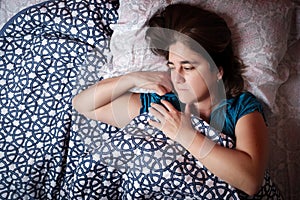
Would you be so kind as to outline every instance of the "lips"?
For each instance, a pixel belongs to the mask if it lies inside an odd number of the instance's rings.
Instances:
[[[187,91],[189,89],[185,88],[180,88],[176,87],[176,90],[179,91]]]

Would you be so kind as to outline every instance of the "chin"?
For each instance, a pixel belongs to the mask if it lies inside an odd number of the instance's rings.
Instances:
[[[180,101],[181,102],[185,104],[187,104],[195,102],[195,98],[191,98],[187,96],[181,95],[178,96],[178,97]]]

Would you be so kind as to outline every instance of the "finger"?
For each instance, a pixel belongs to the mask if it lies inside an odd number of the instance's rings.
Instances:
[[[155,103],[151,103],[150,105],[151,107],[149,108],[152,108],[158,111],[163,115],[164,115],[169,111],[166,109],[167,108],[162,105]]]
[[[176,110],[174,107],[169,101],[165,100],[161,100],[161,102],[165,108],[169,111],[172,111]]]
[[[161,123],[157,122],[158,121],[154,121],[150,119],[148,121],[149,125],[150,125],[160,130],[162,129],[162,127]]]
[[[162,85],[158,85],[156,91],[157,94],[161,96],[162,96],[169,92],[169,90],[165,87]]]
[[[162,80],[159,85],[161,85],[165,88],[166,92],[171,92],[173,88],[172,82],[171,80],[170,73],[164,73],[166,74],[162,77],[161,81]]]
[[[171,80],[167,80],[166,85],[165,83],[165,87],[167,91],[167,92],[171,92],[173,88],[173,86],[171,82]]]
[[[152,122],[153,121],[156,121],[160,123],[163,123],[165,120],[165,118],[163,114],[159,111],[151,107],[150,109],[149,107],[149,114],[154,117],[150,118]]]
[[[172,83],[170,81],[166,80],[167,81],[162,82],[159,84],[157,84],[157,93],[161,96],[166,94],[167,93],[171,92],[173,88]]]

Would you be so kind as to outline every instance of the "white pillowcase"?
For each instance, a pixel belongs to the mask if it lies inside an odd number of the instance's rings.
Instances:
[[[186,0],[185,2],[198,5],[208,10],[214,11],[225,19],[232,32],[232,37],[236,55],[240,57],[248,67],[246,74],[246,89],[253,93],[261,99],[272,109],[274,105],[276,93],[279,86],[282,82],[286,80],[288,73],[287,69],[279,69],[279,64],[286,52],[293,5],[289,0],[269,1],[253,0],[255,1],[241,0],[224,1],[214,0]],[[155,55],[150,51],[149,46],[144,37],[146,28],[143,26],[147,19],[155,13],[160,8],[166,6],[171,3],[181,2],[177,0],[170,1],[164,0],[147,0],[143,1],[131,0],[120,0],[119,15],[118,23],[112,26],[114,32],[111,39],[112,69],[110,76],[120,75],[126,73],[134,71],[143,71],[166,70],[164,59]]]
[[[118,23],[111,26],[114,31],[111,38],[110,48],[113,58],[112,68],[113,68],[111,76],[115,76],[134,71],[163,71],[167,70],[166,63],[165,59],[159,56],[154,55],[151,51],[148,43],[145,39],[146,28],[143,27],[147,19],[151,17],[157,10],[163,6],[167,6],[164,0],[148,1],[150,0],[142,1],[124,1],[120,0],[120,6],[118,11],[119,15]]]

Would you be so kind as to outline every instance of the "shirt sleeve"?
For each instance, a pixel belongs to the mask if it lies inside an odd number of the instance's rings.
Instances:
[[[253,94],[249,92],[244,92],[246,93],[241,94],[236,104],[235,115],[236,113],[236,123],[242,117],[246,115],[255,111],[257,111],[261,113],[265,119],[262,105],[258,100]]]
[[[238,96],[230,99],[227,99],[219,108],[214,111],[211,120],[210,124],[219,130],[222,130],[222,134],[223,133],[234,138],[235,141],[235,127],[237,123],[238,120],[242,117],[248,114],[256,111],[260,112],[263,116],[266,123],[266,120],[264,115],[262,105],[259,101],[252,93],[248,92],[244,92]]]

